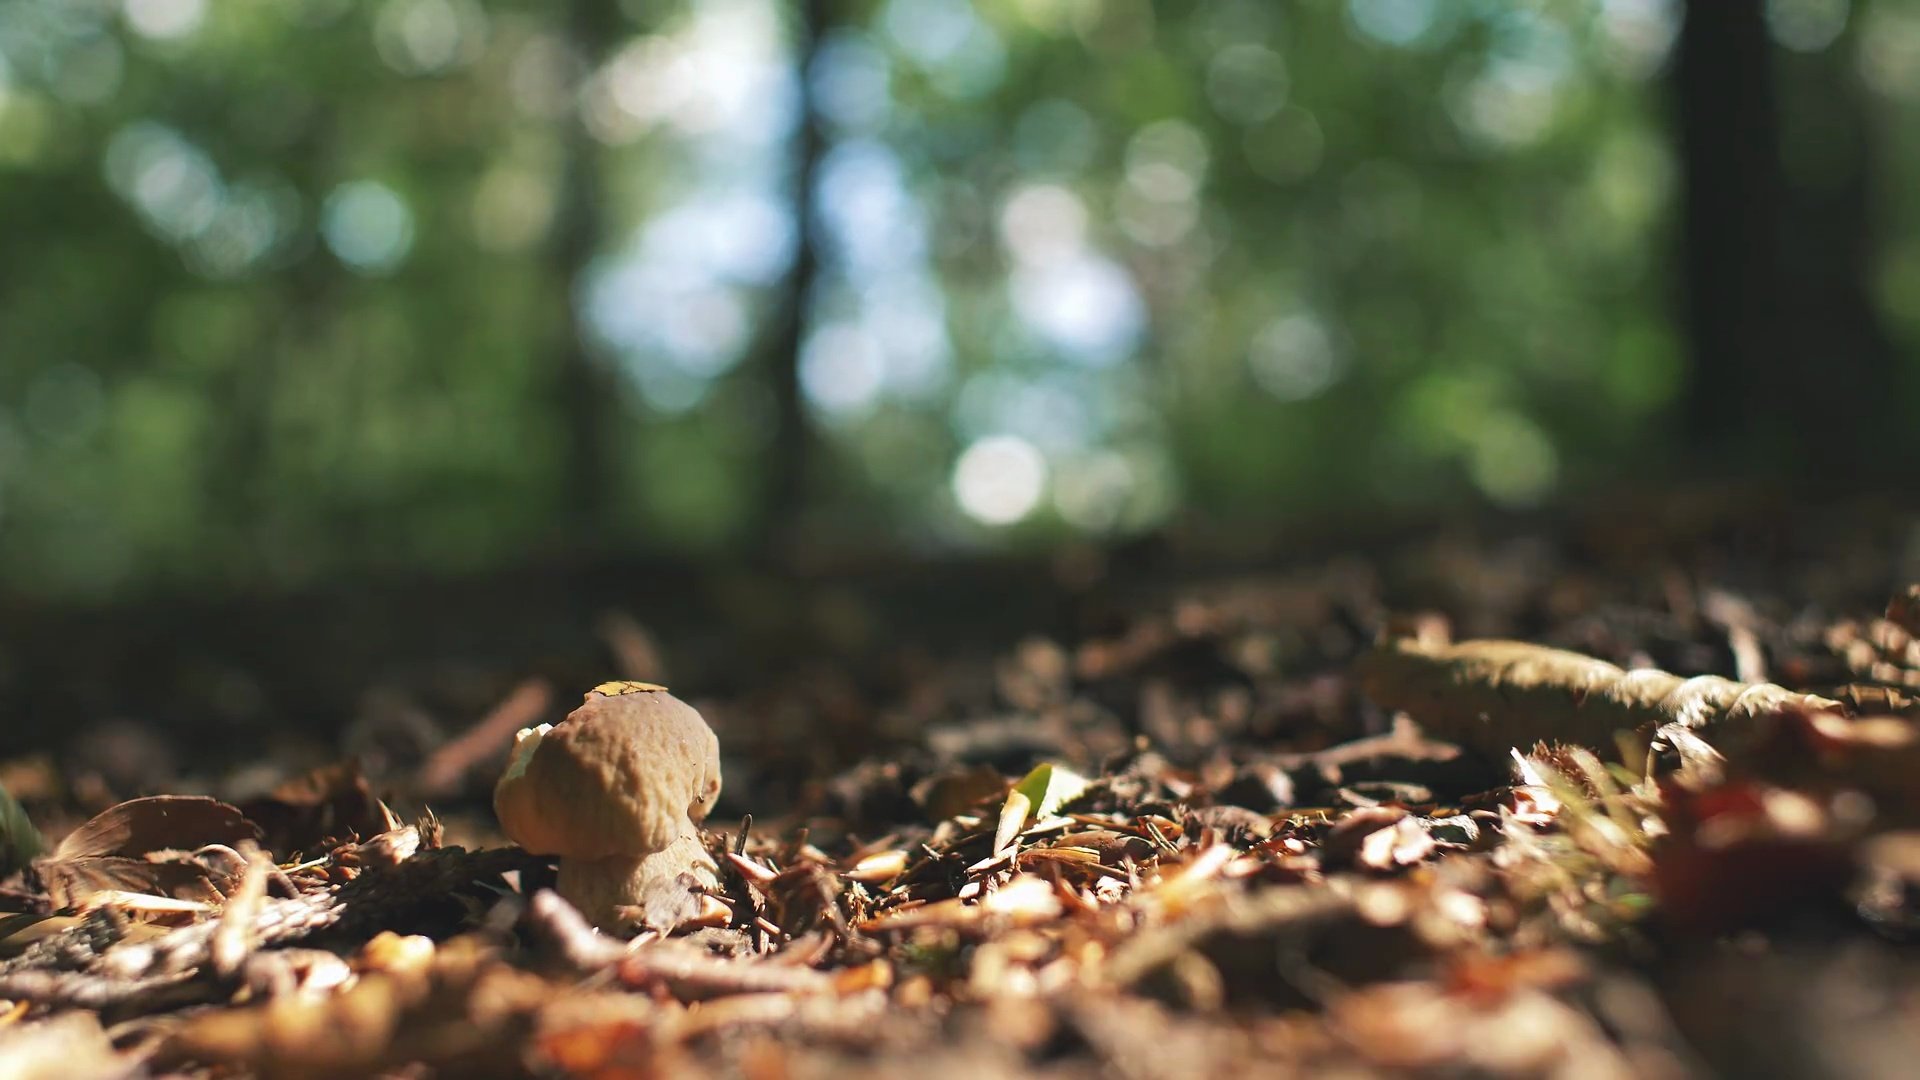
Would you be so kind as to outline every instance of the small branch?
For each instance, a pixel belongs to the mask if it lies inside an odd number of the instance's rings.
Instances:
[[[1408,712],[1430,734],[1495,760],[1540,741],[1579,744],[1605,754],[1617,753],[1616,732],[1647,734],[1666,723],[1698,728],[1751,721],[1755,716],[1788,708],[1839,712],[1839,702],[1766,683],[1743,683],[1717,676],[1683,677],[1652,669],[1630,671],[1582,654],[1514,641],[1469,641],[1451,645],[1400,637],[1377,646],[1357,664],[1366,694],[1383,707]]]

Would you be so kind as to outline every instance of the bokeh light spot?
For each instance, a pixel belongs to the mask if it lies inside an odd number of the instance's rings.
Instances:
[[[1342,372],[1341,360],[1323,323],[1311,314],[1291,314],[1272,321],[1255,336],[1248,353],[1248,365],[1257,383],[1269,394],[1280,401],[1293,402],[1308,400],[1321,394],[1333,384]]]
[[[224,193],[222,180],[209,156],[170,128],[154,122],[141,121],[120,130],[109,140],[103,160],[109,185],[136,209],[148,226],[166,239],[177,242],[193,237],[210,225],[219,214]]]
[[[544,236],[552,221],[555,193],[552,183],[544,175],[525,169],[502,166],[488,172],[475,191],[472,206],[472,225],[475,237],[482,247],[499,252],[513,252],[528,249]]]
[[[1599,16],[1599,44],[1602,55],[1614,69],[1630,77],[1647,78],[1660,69],[1673,45],[1679,29],[1679,0],[1601,0]]]
[[[1073,175],[1087,168],[1100,148],[1100,130],[1086,110],[1070,101],[1055,98],[1040,101],[1026,108],[1015,123],[1013,134],[1014,159],[1024,172],[1031,174]]]
[[[74,104],[91,105],[106,101],[120,89],[125,65],[124,52],[115,36],[101,34],[67,49],[55,59],[51,88],[60,99]]]
[[[414,218],[406,203],[389,187],[376,181],[362,180],[339,185],[326,199],[321,212],[321,231],[328,248],[346,264],[364,273],[383,274],[396,268],[410,252],[414,238]]]
[[[1000,217],[1000,233],[1003,242],[1018,263],[1035,266],[1056,264],[1077,256],[1083,250],[1087,218],[1083,204],[1073,193],[1058,185],[1035,185],[1019,189],[1007,200]]]
[[[1900,10],[1879,4],[1866,10],[1858,37],[1858,66],[1862,79],[1881,94],[1897,99],[1920,102],[1920,12],[1912,9]]]
[[[962,453],[954,467],[951,484],[954,496],[962,511],[980,523],[995,526],[1011,525],[1027,517],[1038,504],[1046,488],[1047,469],[1044,457],[1031,443],[1014,436],[996,435],[978,439]]]
[[[1767,0],[1764,11],[1769,31],[1774,40],[1784,47],[1797,52],[1819,52],[1832,44],[1845,29],[1850,14],[1851,0]]]
[[[1241,43],[1226,47],[1216,54],[1208,66],[1206,86],[1208,97],[1217,112],[1226,119],[1244,125],[1256,124],[1271,117],[1285,105],[1289,87],[1289,80],[1284,61],[1279,54],[1261,44]]]
[[[843,29],[832,32],[821,42],[808,73],[815,108],[830,122],[846,131],[870,131],[882,127],[891,112],[891,62],[888,54],[864,32]]]
[[[830,416],[843,416],[871,410],[883,387],[884,365],[877,343],[857,325],[834,323],[816,329],[809,335],[801,356],[800,378],[803,392],[811,405]]]
[[[1418,42],[1434,28],[1438,14],[1437,0],[1349,0],[1347,10],[1351,25],[1364,36],[1380,43],[1400,47],[1410,46]]]
[[[1111,531],[1120,524],[1135,486],[1134,472],[1126,457],[1115,451],[1101,450],[1069,458],[1059,468],[1053,491],[1053,505],[1063,520],[1076,529],[1096,533]]]
[[[1493,500],[1506,505],[1523,505],[1537,502],[1551,491],[1558,477],[1559,467],[1558,455],[1550,439],[1533,421],[1515,412],[1497,409],[1476,427],[1471,436],[1469,469],[1475,484]]]
[[[1017,315],[1049,343],[1079,362],[1102,366],[1116,362],[1132,351],[1145,327],[1145,308],[1129,274],[1114,261],[1091,252],[1058,263],[1016,269],[1007,285]]]
[[[375,44],[382,59],[395,70],[406,75],[427,75],[441,72],[477,58],[484,47],[487,25],[485,14],[470,0],[388,0],[375,19]]]
[[[156,40],[178,40],[189,36],[196,32],[204,21],[207,5],[206,0],[125,0],[123,11],[128,23],[139,35]]]

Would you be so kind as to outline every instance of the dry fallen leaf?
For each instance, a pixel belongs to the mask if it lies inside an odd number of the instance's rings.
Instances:
[[[84,907],[96,894],[133,893],[204,903],[218,902],[228,873],[179,853],[209,847],[224,848],[253,843],[259,830],[234,807],[209,798],[189,796],[155,796],[123,802],[99,814],[62,839],[53,852],[33,864],[56,907]]]
[[[365,839],[400,827],[402,823],[374,794],[356,759],[351,758],[289,778],[266,795],[243,802],[242,810],[264,830],[263,847],[286,859],[297,853],[312,855],[346,839]]]
[[[191,850],[214,844],[232,846],[259,839],[259,829],[234,807],[210,798],[195,796],[155,796],[125,801],[95,816],[61,840],[50,857],[59,860],[106,856],[139,857],[160,850]]]

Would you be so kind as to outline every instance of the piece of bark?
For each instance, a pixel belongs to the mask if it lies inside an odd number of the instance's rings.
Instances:
[[[1616,733],[1631,732],[1643,740],[1657,728],[1671,723],[1694,729],[1749,722],[1755,716],[1790,708],[1818,711],[1840,710],[1839,702],[1765,683],[1745,683],[1710,675],[1688,678],[1653,669],[1627,670],[1583,654],[1515,641],[1483,640],[1447,644],[1404,637],[1383,642],[1361,658],[1357,666],[1366,694],[1383,707],[1408,712],[1431,736],[1457,743],[1487,758],[1503,759],[1511,749],[1543,742],[1575,743],[1612,757],[1621,753]]]

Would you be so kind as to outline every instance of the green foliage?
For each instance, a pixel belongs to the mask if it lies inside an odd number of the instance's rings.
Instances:
[[[46,850],[45,842],[20,805],[4,788],[0,786],[0,878],[4,878],[27,865]]]
[[[900,0],[828,9],[812,57],[793,56],[795,8],[757,0],[581,8],[472,0],[303,0],[281,4],[19,1],[0,10],[0,327],[0,576],[8,589],[83,596],[159,582],[294,583],[343,569],[483,567],[559,545],[727,551],[753,529],[780,413],[769,380],[793,349],[764,330],[789,301],[794,169],[811,163],[820,227],[799,365],[818,439],[803,511],[821,537],[985,544],[1148,529],[1180,513],[1261,526],[1339,505],[1476,497],[1519,505],[1660,459],[1658,426],[1681,381],[1666,262],[1674,180],[1658,81],[1674,27],[1667,8],[1562,0],[1513,5],[1022,0]],[[1895,243],[1878,272],[1884,304],[1906,334],[1915,254]],[[806,62],[822,157],[796,161],[794,87]],[[1888,110],[1911,106],[1910,84],[1877,52],[1861,62]],[[998,435],[1033,447],[963,483],[967,451]],[[1910,19],[1875,9],[1882,41],[1920,41]]]

